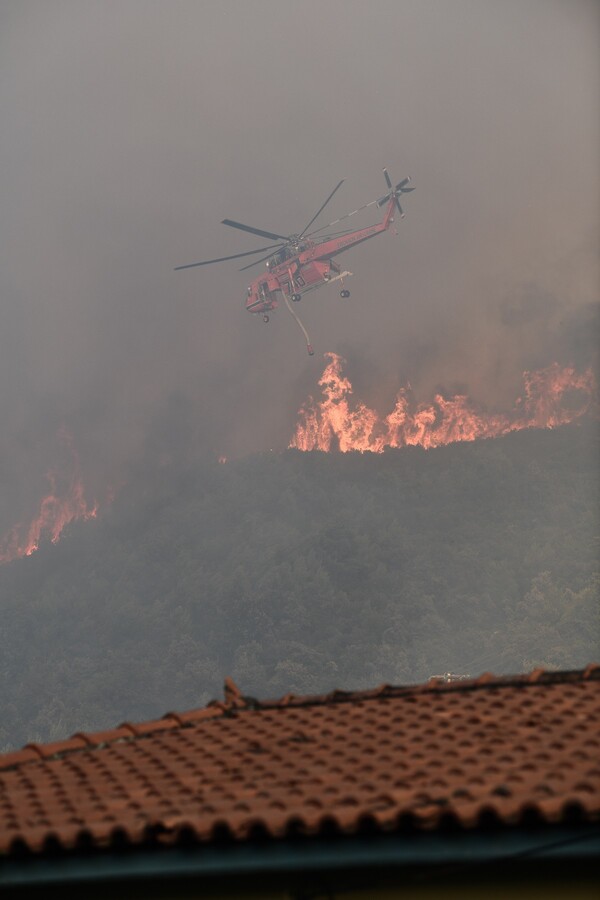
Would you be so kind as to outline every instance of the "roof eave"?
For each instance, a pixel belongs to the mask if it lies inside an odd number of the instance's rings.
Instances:
[[[503,829],[482,833],[467,832],[400,835],[396,834],[232,844],[133,850],[119,853],[111,852],[4,860],[0,861],[0,886],[36,886],[64,884],[79,882],[147,879],[155,877],[213,879],[229,876],[264,876],[295,871],[333,871],[341,869],[399,868],[452,864],[467,868],[483,864],[517,861],[595,859],[600,858],[600,826],[591,823],[586,825],[524,829]]]

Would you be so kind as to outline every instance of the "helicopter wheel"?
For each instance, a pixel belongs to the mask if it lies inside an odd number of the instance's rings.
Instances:
[[[265,314],[264,316],[263,314],[263,320],[266,324],[267,323],[270,321],[269,316]]]
[[[291,300],[294,302],[299,302],[301,299],[301,294],[297,293],[293,293],[291,296]]]
[[[350,291],[346,289],[344,289],[340,291],[340,296],[343,298],[349,298],[350,296]]]

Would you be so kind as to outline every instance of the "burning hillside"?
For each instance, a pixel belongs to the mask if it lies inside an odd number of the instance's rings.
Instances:
[[[71,437],[67,432],[61,431],[59,436],[61,445],[66,453],[62,463],[47,473],[49,489],[39,503],[37,510],[29,524],[20,523],[12,527],[0,541],[0,565],[25,556],[29,556],[38,549],[41,541],[45,539],[57,543],[65,526],[76,520],[88,520],[97,516],[97,504],[89,505],[85,498],[85,494],[78,456]]]
[[[525,428],[552,428],[569,423],[585,415],[592,406],[596,392],[595,380],[591,368],[580,374],[571,366],[563,367],[556,363],[534,372],[523,372],[524,387],[511,412],[492,414],[479,410],[463,393],[448,397],[438,392],[431,403],[416,402],[410,386],[400,389],[393,409],[385,418],[353,397],[353,385],[344,373],[345,359],[334,353],[326,353],[328,362],[319,381],[322,394],[321,401],[310,397],[300,410],[297,427],[289,446],[304,451],[338,449],[342,452],[355,451],[381,453],[387,448],[399,448],[412,445],[431,448],[454,442],[496,437]]]
[[[410,386],[400,389],[390,414],[383,416],[354,397],[352,384],[344,372],[345,359],[334,353],[326,353],[327,364],[319,381],[322,394],[320,401],[310,397],[300,410],[298,423],[289,447],[301,450],[382,452],[387,448],[400,448],[406,446],[436,447],[454,442],[496,437],[527,428],[554,428],[581,418],[593,407],[596,393],[596,383],[591,369],[578,373],[572,366],[562,367],[556,363],[534,372],[525,372],[522,393],[509,412],[489,413],[479,408],[464,394],[449,396],[439,392],[430,403],[418,402]],[[58,460],[46,475],[49,488],[36,505],[36,511],[28,521],[22,521],[10,528],[0,540],[0,564],[33,554],[44,540],[57,543],[66,526],[77,520],[86,521],[97,516],[98,504],[87,500],[79,458],[71,435],[63,430],[58,435],[61,452]],[[225,463],[228,457],[220,455],[217,462]]]

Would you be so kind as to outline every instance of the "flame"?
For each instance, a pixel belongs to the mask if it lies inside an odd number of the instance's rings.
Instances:
[[[316,402],[311,396],[299,411],[299,421],[289,447],[305,451],[317,450],[328,451],[338,447],[341,452],[353,451],[382,453],[386,448],[420,446],[428,449],[454,442],[496,437],[525,428],[553,428],[573,421],[589,411],[595,395],[595,381],[591,368],[580,374],[571,366],[563,367],[556,363],[534,372],[523,372],[524,390],[511,413],[488,414],[477,410],[467,396],[459,394],[447,398],[439,392],[431,403],[416,403],[410,387],[402,388],[396,398],[394,409],[384,418],[361,402],[354,400],[352,384],[342,371],[346,360],[334,353],[324,355],[329,360],[318,383],[322,392],[322,399]],[[567,402],[571,394],[578,399],[575,408]]]
[[[97,503],[90,506],[86,502],[78,458],[70,435],[63,431],[59,436],[61,441],[68,449],[71,462],[70,470],[66,476],[61,476],[54,470],[46,474],[50,487],[49,493],[40,501],[38,511],[28,526],[21,523],[13,526],[0,542],[0,564],[25,556],[29,556],[38,549],[42,539],[47,538],[53,543],[57,543],[65,526],[75,520],[81,519],[85,521],[97,516]]]

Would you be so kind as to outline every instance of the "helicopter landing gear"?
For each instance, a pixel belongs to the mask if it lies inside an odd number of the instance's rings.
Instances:
[[[293,293],[291,296],[291,300],[294,302],[299,302],[301,299],[301,294],[297,293]]]
[[[341,297],[345,299],[350,297],[350,291],[346,289],[344,289],[340,291],[340,297]]]
[[[263,322],[268,323],[270,320],[269,316],[266,314],[264,315],[263,316]]]

